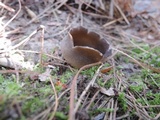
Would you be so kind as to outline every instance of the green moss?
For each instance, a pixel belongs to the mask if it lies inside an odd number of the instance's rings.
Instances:
[[[66,115],[65,116],[63,112],[56,112],[55,114],[55,118],[58,120],[68,120],[68,117]]]
[[[89,112],[89,114],[93,116],[94,115],[104,112],[113,112],[114,110],[115,109],[105,108],[100,108],[96,109],[92,111]]]
[[[159,47],[156,47],[152,49],[151,50],[150,46],[146,45],[148,44],[143,44],[141,47],[142,49],[147,51],[149,52],[145,52],[141,50],[138,48],[133,48],[132,51],[134,54],[131,55],[135,58],[136,56],[136,59],[140,59],[141,61],[154,67],[160,67],[160,51]]]
[[[129,87],[131,91],[137,92],[141,92],[143,90],[143,86],[141,85],[133,86],[135,85],[130,85]]]
[[[109,89],[112,85],[113,87],[114,82],[115,82],[114,78],[110,78],[112,79],[108,80],[104,87],[107,89]]]
[[[34,71],[36,71],[40,73],[46,72],[45,71],[44,67],[39,64],[41,63],[37,63],[34,67]]]
[[[64,72],[66,73],[62,73],[64,74],[60,76],[59,79],[62,83],[66,83],[69,79],[73,77],[74,73],[68,70],[66,71]]]
[[[20,85],[11,80],[5,79],[1,74],[0,77],[0,94],[7,95],[7,97],[11,98],[12,97],[20,94],[21,90],[22,89]]]
[[[43,61],[47,61],[48,57],[46,54],[42,54],[42,59]]]
[[[150,105],[160,105],[160,93],[154,93],[150,92],[146,94],[148,101]]]
[[[97,80],[98,85],[102,87],[106,86],[105,85],[104,80],[101,78]]]
[[[98,68],[98,66],[93,66],[95,67],[92,67],[81,72],[82,75],[85,75],[90,79],[94,76],[96,71]]]
[[[52,90],[51,86],[45,86],[41,88],[40,87],[38,91],[42,94],[41,95],[45,96],[43,97],[45,98],[53,94],[53,88]]]
[[[40,98],[36,97],[29,99],[25,101],[22,105],[22,110],[24,114],[33,113],[31,114],[36,113],[42,109],[45,105],[45,104]]]
[[[123,111],[127,111],[128,106],[127,105],[127,101],[125,97],[125,93],[121,92],[120,94],[119,92],[118,100],[121,107]]]

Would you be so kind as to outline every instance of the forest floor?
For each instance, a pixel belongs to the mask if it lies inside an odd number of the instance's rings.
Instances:
[[[0,120],[68,120],[66,119],[74,120],[74,118],[78,120],[156,120],[160,119],[160,7],[160,1],[156,0],[152,1],[148,0],[143,1],[135,0],[112,0],[60,0],[18,0],[14,1],[10,0],[1,0],[0,3]],[[67,63],[63,57],[61,51],[60,44],[68,35],[70,30],[83,25],[83,27],[98,34],[108,42],[112,53],[103,64],[91,66],[83,69],[76,69]],[[76,84],[73,88],[74,80]]]

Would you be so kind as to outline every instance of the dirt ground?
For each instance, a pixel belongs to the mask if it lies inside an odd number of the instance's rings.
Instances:
[[[0,119],[5,120],[17,120],[21,119],[32,120],[64,120],[68,119],[73,120],[139,120],[158,120],[160,116],[160,58],[160,0],[151,1],[147,0],[143,1],[135,0],[18,0],[14,1],[10,0],[0,0],[0,89]],[[94,32],[107,41],[109,48],[112,52],[108,57],[106,62],[102,64],[87,66],[77,69],[68,64],[64,58],[60,47],[60,43],[67,38],[71,29],[82,26],[88,30]]]

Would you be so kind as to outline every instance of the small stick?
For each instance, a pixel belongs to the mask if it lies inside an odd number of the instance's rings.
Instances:
[[[5,8],[6,9],[11,12],[15,12],[16,11],[12,8],[6,5],[1,2],[0,1],[0,6]]]
[[[112,19],[113,18],[114,12],[114,0],[111,0],[110,4],[110,8],[109,15]]]
[[[110,22],[104,24],[103,27],[106,27],[117,22],[118,21],[120,21],[124,18],[122,17],[119,18],[114,20]]]
[[[7,24],[10,24],[12,20],[16,18],[16,16],[20,13],[21,9],[21,0],[18,0],[19,4],[19,9],[15,15],[1,28],[3,29],[7,28],[5,27],[9,25]]]
[[[57,110],[58,104],[58,99],[56,90],[52,80],[51,75],[49,78],[52,86],[53,92],[54,90],[55,98],[55,105],[54,110],[49,119],[49,120],[53,120],[55,114]]]
[[[128,25],[130,25],[130,23],[121,9],[114,1],[114,4],[119,11],[122,16]]]
[[[74,104],[75,100],[74,102],[75,90],[76,83],[78,76],[82,70],[89,68],[93,66],[101,64],[101,62],[97,62],[95,63],[86,65],[80,68],[76,75],[75,76],[72,81],[70,93],[70,100],[69,107],[70,105],[69,114],[69,120],[75,120],[75,117],[74,106],[75,108]]]
[[[77,104],[76,104],[74,112],[75,112],[75,114],[78,109],[82,100],[84,97],[87,91],[89,90],[90,86],[93,86],[93,84],[95,81],[99,73],[101,68],[102,68],[103,65],[101,65],[96,72],[94,76],[90,82],[82,93],[78,100]]]
[[[41,30],[42,28],[41,41],[41,47],[40,60],[40,65],[43,65],[43,55],[44,43],[44,28],[46,28],[42,25],[40,25]]]
[[[29,41],[30,38],[37,33],[38,30],[33,31],[26,39],[25,39],[19,43],[15,45],[10,48],[9,48],[6,50],[0,50],[0,54],[1,53],[5,52],[10,51],[20,46],[28,41]]]

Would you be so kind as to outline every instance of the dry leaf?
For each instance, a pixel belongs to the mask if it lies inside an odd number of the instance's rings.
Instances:
[[[102,73],[104,74],[112,70],[113,66],[108,67],[101,70],[101,74]]]
[[[115,91],[113,87],[112,89],[112,87],[108,89],[108,90],[102,87],[100,87],[100,92],[108,96],[115,96]]]

